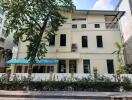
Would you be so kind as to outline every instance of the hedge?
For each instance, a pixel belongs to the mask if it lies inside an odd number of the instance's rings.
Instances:
[[[76,78],[73,78],[66,80],[65,79],[60,81],[54,80],[50,80],[46,81],[46,80],[37,81],[29,80],[28,78],[24,77],[20,79],[17,77],[16,76],[11,80],[8,78],[4,76],[2,77],[0,77],[0,90],[24,90],[41,91],[92,91],[109,92],[117,92],[121,90],[128,91],[132,91],[132,84],[131,79],[127,78],[129,77],[116,78],[116,76],[114,81],[109,78],[108,78],[104,76],[100,76],[98,74],[96,78],[90,77],[80,79]]]
[[[124,82],[83,82],[77,81],[73,82],[63,81],[39,81],[23,82],[18,82],[10,81],[8,82],[0,82],[0,89],[3,90],[26,90],[28,88],[29,90],[36,91],[36,90],[43,91],[97,91],[104,92],[102,91],[107,92],[116,92],[120,91],[120,88],[123,87],[123,89],[127,91],[131,91],[132,89],[132,85]]]

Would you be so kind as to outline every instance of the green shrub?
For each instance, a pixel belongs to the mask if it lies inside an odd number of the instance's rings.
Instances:
[[[41,91],[90,91],[111,92],[120,91],[121,87],[122,88],[126,91],[132,91],[132,83],[130,79],[126,77],[123,77],[121,81],[112,81],[108,78],[107,77],[98,75],[95,81],[95,78],[91,77],[84,78],[75,80],[75,81],[64,80],[58,81],[53,81],[55,80],[49,81],[30,81],[26,78],[24,76],[21,80],[16,77],[11,81],[7,81],[6,79],[0,78],[0,89],[3,90],[26,90],[28,89],[34,91],[38,90]],[[3,80],[5,81],[2,81]]]

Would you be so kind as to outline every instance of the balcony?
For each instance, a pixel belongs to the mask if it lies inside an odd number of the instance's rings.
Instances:
[[[108,29],[119,29],[119,27],[118,23],[110,22],[112,23],[108,22],[108,24],[106,21],[105,26],[105,28]]]
[[[72,25],[77,25],[76,28],[73,28],[72,26],[72,31],[87,31],[100,30],[119,30],[119,27],[118,22],[111,22],[108,21],[104,22],[83,22],[85,23],[72,22]],[[85,25],[85,27],[82,27],[82,25]]]

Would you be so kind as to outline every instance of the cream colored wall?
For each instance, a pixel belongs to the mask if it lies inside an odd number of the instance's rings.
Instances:
[[[77,43],[78,49],[79,52],[82,53],[86,53],[84,52],[89,53],[112,53],[115,49],[114,44],[116,41],[121,42],[120,38],[120,34],[119,31],[96,31],[92,30],[94,31],[85,31],[87,32],[77,31],[75,32],[74,30],[73,35],[73,43]],[[97,48],[96,37],[96,36],[100,35],[101,35],[103,40],[103,48]],[[88,38],[88,48],[82,48],[82,39],[81,41],[82,36],[87,36]]]
[[[99,73],[105,74],[106,72],[107,74],[107,69],[106,60],[109,59],[113,59],[114,61],[114,66],[116,66],[117,65],[116,56],[111,53],[116,50],[115,49],[114,44],[116,41],[121,42],[120,33],[118,29],[116,30],[109,30],[105,28],[105,20],[104,15],[95,15],[77,14],[71,14],[73,15],[68,14],[69,19],[67,21],[62,27],[60,27],[58,32],[57,33],[55,41],[55,46],[47,47],[48,51],[47,55],[46,53],[46,58],[53,58],[62,59],[66,59],[67,67],[66,72],[69,72],[69,59],[76,59],[77,61],[77,72],[79,73],[83,73],[83,59],[90,59],[91,69],[91,73],[92,71],[94,66],[97,66]],[[26,44],[28,43],[20,43],[19,48],[19,54],[18,58],[22,58],[26,57]],[[97,48],[96,40],[96,36],[100,34],[103,38],[103,48]],[[60,47],[60,34],[66,34],[66,47]],[[88,48],[82,48],[82,43],[81,39],[83,35],[88,36]],[[75,18],[76,16],[83,17],[81,16],[86,17],[87,20],[85,21],[72,21],[71,18]],[[71,45],[72,43],[76,43],[77,45],[77,52],[71,52]],[[100,24],[100,28],[99,29],[95,29],[93,25],[97,23],[98,25],[98,23]],[[81,29],[81,24],[87,24],[87,28],[85,29]],[[78,26],[78,28],[76,29],[72,29],[72,24],[77,24]],[[57,72],[57,69],[56,70]]]
[[[112,59],[114,62],[114,68],[116,68],[117,64],[118,64],[116,58],[117,57],[113,54],[114,55],[110,54],[82,54],[81,57],[81,61],[79,62],[83,63],[83,59],[89,59],[90,61],[90,69],[92,74],[93,72],[93,67],[97,67],[98,71],[98,73],[103,74],[108,74],[107,69],[107,64],[106,60]],[[83,70],[83,66],[78,68],[80,69],[78,70],[81,70],[81,73],[83,73],[82,68]]]

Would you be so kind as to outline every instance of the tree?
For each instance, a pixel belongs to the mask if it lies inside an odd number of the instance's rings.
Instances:
[[[117,50],[116,50],[112,53],[117,55],[117,58],[118,64],[123,65],[123,62],[122,53],[125,47],[125,44],[121,44],[117,42],[115,42],[115,46]]]
[[[120,81],[120,73],[121,75],[124,71],[124,65],[125,67],[123,60],[122,56],[123,58],[122,53],[125,47],[125,44],[121,44],[117,42],[115,42],[115,46],[117,50],[116,50],[112,53],[117,55],[118,66],[117,64],[116,71],[118,81]]]
[[[26,42],[28,42],[27,49],[28,50],[26,59],[30,59],[28,73],[31,74],[32,65],[35,61],[36,58],[40,59],[40,58],[45,56],[45,53],[47,53],[46,44],[46,42],[50,39],[51,35],[55,35],[55,32],[59,30],[57,29],[66,21],[66,17],[63,16],[62,13],[72,11],[73,5],[72,0],[0,0],[0,4],[6,12],[7,23],[6,27],[7,31],[5,31],[9,34],[12,31],[14,34],[14,41],[17,45],[19,41]]]
[[[6,62],[7,61],[9,60],[12,59],[12,50],[10,49],[1,49],[0,52],[0,58],[4,58]]]

